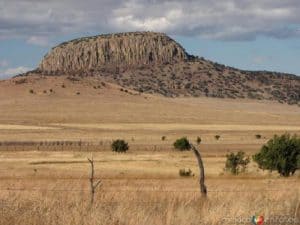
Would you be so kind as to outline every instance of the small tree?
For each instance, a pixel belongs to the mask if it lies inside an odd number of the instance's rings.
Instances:
[[[244,152],[240,151],[237,153],[231,153],[226,155],[227,160],[226,161],[225,166],[225,170],[230,172],[235,175],[239,174],[240,172],[244,172],[246,168],[250,161],[249,157],[246,157]]]
[[[191,146],[187,138],[188,137],[183,137],[181,138],[176,140],[173,145],[174,145],[174,148],[178,150],[183,151],[190,150],[191,148]]]
[[[198,136],[196,140],[197,144],[199,145],[202,141],[201,137]]]
[[[162,136],[161,139],[163,141],[165,141],[166,140],[166,136]]]
[[[128,143],[123,140],[118,139],[118,140],[113,141],[112,146],[111,144],[112,151],[119,152],[126,152],[129,148]]]
[[[218,140],[220,139],[220,135],[215,135],[215,139]]]
[[[287,177],[294,174],[296,170],[300,168],[300,139],[295,135],[291,137],[289,134],[285,134],[281,136],[274,135],[273,139],[268,141],[266,145],[261,148],[260,152],[253,156],[254,161],[258,163],[260,169],[264,169],[271,170],[269,171],[277,170],[281,176]]]

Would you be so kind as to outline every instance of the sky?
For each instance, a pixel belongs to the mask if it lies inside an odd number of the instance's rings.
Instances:
[[[189,53],[195,55],[230,66],[247,70],[266,70],[290,73],[300,75],[300,65],[298,61],[300,54],[300,0],[294,0],[146,0],[20,0],[0,0],[0,79],[6,78],[36,68],[43,57],[51,48],[60,43],[71,39],[99,34],[135,31],[147,31],[164,32],[181,44]]]

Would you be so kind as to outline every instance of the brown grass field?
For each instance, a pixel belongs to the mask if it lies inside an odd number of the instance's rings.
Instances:
[[[267,224],[300,224],[300,183],[299,174],[289,178],[281,178],[274,172],[261,171],[253,162],[244,174],[233,176],[224,172],[225,156],[229,151],[244,150],[249,156],[254,153],[275,134],[290,133],[300,134],[300,107],[267,101],[236,100],[204,98],[165,98],[160,96],[139,94],[133,91],[121,92],[120,87],[107,83],[103,86],[100,81],[89,78],[79,83],[70,81],[64,77],[29,77],[25,84],[15,84],[14,80],[0,81],[0,225],[35,224],[91,225],[106,224],[124,225],[163,224],[251,224],[250,218],[257,213],[264,216]],[[207,199],[200,198],[196,160],[191,152],[178,152],[173,150],[172,144],[178,137],[187,136],[193,143],[199,135],[202,139],[200,149],[204,159],[207,181],[208,195]],[[94,156],[96,177],[102,181],[102,186],[96,190],[95,204],[90,208],[89,165],[87,159]],[[113,153],[110,149],[111,141],[121,137],[129,142],[130,148],[126,154]],[[177,172],[182,168],[190,168],[195,175],[191,177],[181,178]],[[215,139],[214,135],[221,135],[220,141]],[[262,135],[261,139],[255,138],[256,133]],[[80,140],[84,144],[76,145]],[[22,145],[28,141],[31,145]],[[162,142],[162,135],[167,138]]]

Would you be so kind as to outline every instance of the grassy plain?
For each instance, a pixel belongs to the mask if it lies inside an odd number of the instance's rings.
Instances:
[[[300,185],[299,175],[286,179],[280,178],[277,174],[259,170],[253,162],[246,173],[236,177],[223,173],[226,152],[242,150],[250,155],[258,151],[261,145],[274,135],[286,132],[300,134],[300,107],[267,101],[236,100],[204,98],[164,98],[159,96],[120,91],[120,87],[89,78],[79,82],[72,82],[64,77],[29,77],[25,83],[17,84],[12,80],[0,82],[0,221],[0,225],[31,224],[187,224],[250,224],[248,219],[256,213],[261,214],[275,225],[280,224],[270,220],[280,216],[286,216],[300,221]],[[172,149],[172,143],[180,136],[187,136],[192,142],[199,136],[203,139],[200,148],[203,155],[207,178],[208,196],[206,200],[200,199],[198,191],[198,173],[196,161],[191,152],[177,152]],[[96,177],[102,180],[103,185],[97,190],[95,205],[89,209],[89,166],[87,158],[94,155]],[[122,138],[128,141],[130,146],[129,152],[125,154],[112,153],[109,149],[111,141],[117,138]],[[75,145],[40,145],[46,141],[50,143],[66,141],[76,142],[81,141],[90,144],[79,147]],[[179,178],[178,171],[182,168],[190,168],[196,175],[188,178]],[[14,145],[6,146],[5,142],[33,142],[37,145],[27,146]],[[218,140],[214,139],[216,134],[222,137]],[[261,139],[255,138],[256,134],[262,135]],[[160,138],[166,136],[165,142]],[[30,93],[31,88],[35,93]]]

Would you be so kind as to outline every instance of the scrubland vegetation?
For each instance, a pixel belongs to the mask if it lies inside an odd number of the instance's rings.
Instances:
[[[95,192],[95,196],[92,206],[90,202],[90,191],[88,177],[89,168],[87,159],[88,153],[74,153],[73,157],[66,157],[65,153],[61,153],[56,156],[52,153],[42,152],[35,158],[28,157],[14,154],[9,152],[2,153],[5,158],[14,160],[10,163],[5,160],[1,163],[12,166],[12,171],[3,170],[1,176],[4,181],[0,186],[0,205],[2,212],[0,224],[12,225],[19,224],[53,224],[74,225],[85,224],[89,225],[108,224],[140,224],[249,224],[252,216],[258,213],[263,214],[265,218],[271,221],[282,217],[296,222],[300,221],[300,179],[296,176],[289,179],[280,178],[277,173],[265,174],[259,171],[254,162],[250,163],[250,158],[245,156],[245,152],[231,153],[225,158],[216,158],[213,164],[210,158],[205,157],[204,162],[207,170],[208,180],[207,184],[208,190],[207,198],[201,197],[199,192],[197,167],[193,154],[189,151],[172,151],[171,155],[160,155],[150,153],[149,156],[137,153],[116,154],[104,152],[100,155],[94,152],[95,176],[102,184]],[[262,151],[279,138],[289,142],[284,145],[287,149],[300,140],[295,137],[284,135],[280,137],[275,136],[268,144],[262,147]],[[126,151],[130,147],[126,141],[118,139],[112,143],[112,150],[118,152]],[[188,138],[184,137],[177,140],[173,147],[186,150],[190,149]],[[237,177],[221,173],[223,166]],[[29,160],[17,166],[17,158]],[[19,176],[21,169],[23,180],[19,180],[14,176]],[[251,165],[248,172],[244,173],[247,164]],[[52,164],[56,166],[46,173]],[[177,169],[181,164],[187,167]],[[299,153],[294,154],[298,159]],[[71,167],[76,170],[70,172]],[[294,187],[288,189],[286,185]],[[45,157],[49,160],[40,160]]]

